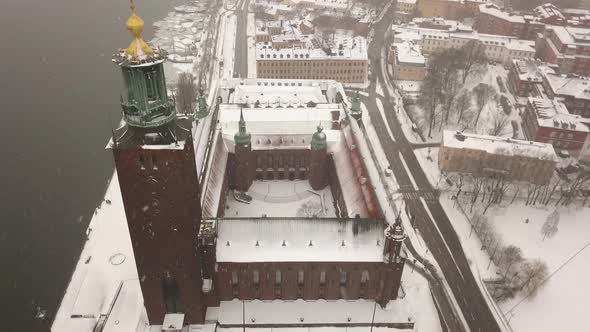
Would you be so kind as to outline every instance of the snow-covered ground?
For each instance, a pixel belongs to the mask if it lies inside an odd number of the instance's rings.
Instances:
[[[529,298],[522,291],[513,299],[497,304],[515,332],[538,331],[570,331],[580,330],[580,326],[585,326],[585,307],[579,304],[585,303],[590,290],[590,286],[580,278],[590,271],[589,261],[590,257],[590,208],[558,207],[561,217],[557,234],[552,238],[543,239],[541,228],[547,217],[555,208],[552,204],[548,206],[524,206],[522,199],[516,199],[511,206],[508,201],[501,205],[490,208],[486,215],[495,228],[505,245],[514,245],[520,248],[525,259],[539,259],[547,264],[550,277],[535,297]],[[497,278],[497,268],[490,261],[489,255],[481,249],[482,243],[475,233],[471,231],[471,224],[466,216],[451,197],[454,192],[446,191],[441,196],[441,203],[461,240],[467,255],[482,278]],[[437,164],[438,148],[433,148],[430,154],[432,161],[427,159],[428,153],[427,149],[416,149],[416,154],[431,183],[438,183],[443,190],[448,189],[443,180],[439,182],[440,176]],[[470,219],[473,215],[467,212]]]
[[[323,206],[323,217],[336,217],[334,209],[334,201],[329,186],[320,191],[316,191],[312,189],[307,180],[269,180],[265,181],[254,181],[248,192],[252,199],[249,204],[236,201],[231,191],[228,191],[226,205],[226,217],[260,217],[265,214],[268,217],[295,217],[298,210],[305,204],[320,208],[320,210]]]

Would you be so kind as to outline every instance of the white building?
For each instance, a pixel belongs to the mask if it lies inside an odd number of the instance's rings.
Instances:
[[[429,54],[439,49],[448,48],[460,48],[464,45],[473,40],[478,40],[484,48],[484,51],[489,60],[507,65],[514,59],[533,59],[535,56],[535,44],[533,41],[517,39],[500,35],[480,34],[474,31],[470,32],[455,31],[451,28],[447,30],[442,30],[425,28],[409,25],[393,26],[395,37],[394,42],[399,42],[405,40],[413,40],[420,46],[424,54]]]

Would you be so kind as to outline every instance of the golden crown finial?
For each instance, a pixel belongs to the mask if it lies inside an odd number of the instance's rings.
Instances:
[[[142,37],[142,33],[144,28],[144,21],[136,14],[134,1],[130,0],[131,14],[126,23],[127,28],[132,34],[134,39],[126,50],[127,55],[132,58],[137,59],[148,56],[152,56],[154,52],[145,42]]]

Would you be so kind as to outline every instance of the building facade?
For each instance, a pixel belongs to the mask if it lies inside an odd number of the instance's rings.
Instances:
[[[491,61],[509,65],[513,59],[534,59],[535,55],[535,43],[531,41],[518,39],[497,35],[482,34],[475,32],[465,32],[461,31],[457,32],[452,30],[447,31],[436,29],[432,29],[422,28],[411,25],[393,26],[395,35],[394,38],[394,43],[410,40],[416,42],[420,47],[423,54],[427,55],[440,49],[451,48],[460,48],[469,42],[475,40],[482,47],[487,58]]]
[[[508,85],[513,94],[520,97],[526,97],[531,96],[535,97],[540,95],[544,92],[540,88],[543,84],[544,78],[546,74],[552,74],[555,72],[553,68],[543,63],[532,60],[513,60],[509,69],[508,78]]]
[[[537,53],[541,60],[558,65],[562,74],[566,74],[571,73],[586,76],[590,75],[590,29],[574,27],[554,26],[548,26],[541,37],[536,40]]]
[[[424,17],[440,17],[448,19],[461,19],[467,17],[472,17],[476,15],[480,4],[484,2],[483,0],[418,0],[417,8],[418,14],[417,16]]]
[[[545,25],[538,17],[531,15],[523,15],[506,12],[501,9],[496,5],[491,3],[479,5],[479,10],[475,20],[474,29],[480,33],[501,35],[508,36],[512,36],[521,39],[535,40],[537,33],[542,33],[544,29]]]
[[[420,49],[414,42],[407,41],[400,43],[395,43],[391,45],[388,57],[389,62],[392,64],[394,80],[404,80],[423,81],[426,75],[426,58],[421,54]]]
[[[556,149],[568,151],[573,155],[577,156],[584,144],[588,136],[589,131],[588,127],[581,122],[579,115],[570,114],[564,104],[555,100],[536,98],[529,98],[523,117],[523,128],[526,132],[527,136],[537,142],[547,143],[553,145]]]
[[[293,49],[276,50],[268,49],[258,49],[256,63],[257,77],[268,79],[329,79],[344,83],[365,83],[368,78],[368,60],[365,56],[356,57],[338,53],[331,55],[326,55],[323,50]]]
[[[530,182],[536,184],[545,184],[551,179],[557,160],[554,149],[550,144],[518,140],[493,136],[470,134],[460,132],[444,131],[439,151],[438,160],[440,170],[447,172],[455,172],[471,174],[475,176]]]
[[[549,98],[553,99],[557,99],[563,102],[568,109],[569,113],[582,116],[582,117],[590,119],[590,79],[574,75],[565,75],[547,74],[543,76],[543,82],[544,90]]]

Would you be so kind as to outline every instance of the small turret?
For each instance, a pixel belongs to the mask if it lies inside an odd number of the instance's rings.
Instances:
[[[246,125],[243,114],[243,110],[240,110],[240,112],[239,131],[234,135],[234,140],[236,145],[250,145],[251,143],[251,135],[246,129]]]
[[[205,118],[209,113],[208,105],[207,104],[206,97],[203,95],[199,95],[197,102],[198,102],[198,109],[196,115],[197,118],[200,119]]]
[[[361,118],[362,114],[360,98],[358,91],[357,94],[354,96],[350,98],[351,105],[350,112],[353,117],[358,120]]]
[[[314,150],[325,150],[327,147],[327,140],[326,135],[323,131],[323,127],[320,125],[318,125],[317,130],[313,135],[312,137],[311,144],[311,149]]]

